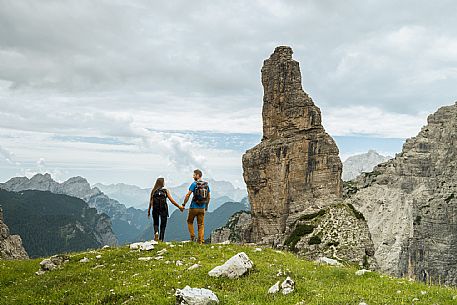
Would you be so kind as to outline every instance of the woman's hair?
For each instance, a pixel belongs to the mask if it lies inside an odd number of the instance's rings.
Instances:
[[[164,187],[164,178],[157,178],[157,179],[153,188],[152,193],[152,194],[156,193],[154,192],[159,189]]]

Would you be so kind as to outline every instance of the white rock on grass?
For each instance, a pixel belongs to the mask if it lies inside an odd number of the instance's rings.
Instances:
[[[175,266],[182,266],[183,264],[183,262],[179,260],[177,260],[175,264],[177,265]]]
[[[295,285],[294,281],[289,277],[288,277],[282,282],[281,287],[283,295],[286,295],[294,291]]]
[[[277,281],[274,285],[269,288],[268,293],[270,294],[274,294],[280,291],[280,285],[279,287],[280,281]]]
[[[228,240],[224,241],[217,244],[223,245],[227,245],[230,244],[230,240]]]
[[[40,262],[40,266],[42,270],[52,270],[56,268],[57,268],[57,264],[56,266],[50,259],[45,259]]]
[[[135,250],[139,249],[144,251],[148,251],[154,249],[154,245],[156,245],[159,243],[156,241],[152,240],[150,241],[140,242],[136,242],[129,245],[129,246],[131,250]]]
[[[232,257],[222,265],[214,268],[208,273],[209,276],[216,277],[224,276],[232,279],[240,277],[253,267],[253,262],[249,258],[244,252],[240,252]]]
[[[81,263],[86,263],[90,261],[87,257],[85,257],[80,260],[78,261]]]
[[[36,272],[37,275],[41,275],[45,273],[47,271],[53,270],[59,268],[65,263],[69,261],[69,257],[64,255],[54,255],[49,258],[45,259],[40,262],[40,268],[41,269]]]
[[[165,248],[157,252],[157,255],[161,256],[167,252],[167,248],[166,250]]]
[[[211,290],[203,288],[192,288],[189,286],[187,286],[183,289],[177,289],[175,293],[176,299],[176,304],[183,305],[204,305],[219,304],[219,301],[217,297]]]
[[[42,274],[46,273],[46,271],[39,269],[41,270],[39,270],[36,272],[34,273],[37,275],[44,275]]]
[[[191,266],[186,270],[188,270],[190,271],[198,268],[201,266],[199,264],[195,264]]]
[[[361,270],[357,270],[355,273],[355,275],[361,276],[365,274],[366,273],[370,273],[371,271],[372,270],[362,269]]]
[[[153,257],[139,257],[138,260],[143,261],[148,261],[153,259]]]
[[[105,245],[101,248],[104,249],[110,248],[110,246],[106,245]]]
[[[261,252],[262,250],[262,248],[256,248],[255,247],[254,252]]]
[[[135,250],[139,249],[141,244],[143,243],[140,242],[136,242],[129,245],[130,250]]]
[[[341,266],[343,265],[339,262],[337,260],[325,257],[321,257],[316,260],[317,263],[330,265],[335,266]]]
[[[101,255],[97,255],[96,258],[97,259],[101,259],[103,257]]]

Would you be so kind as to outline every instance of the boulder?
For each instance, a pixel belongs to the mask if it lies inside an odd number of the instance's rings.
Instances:
[[[339,262],[337,260],[325,257],[321,257],[317,259],[316,262],[320,264],[325,264],[333,266],[341,266],[343,265]]]
[[[189,286],[187,286],[183,289],[177,289],[175,294],[176,298],[176,305],[205,305],[218,304],[219,302],[217,297],[211,290],[203,288],[192,288]]]
[[[65,263],[69,262],[69,257],[65,255],[54,255],[49,258],[45,259],[40,262],[40,268],[41,269],[36,272],[37,275],[41,275],[48,271],[50,271],[59,268]]]
[[[285,295],[290,293],[294,291],[295,287],[295,284],[293,280],[289,277],[287,277],[282,283],[281,285],[282,293]]]
[[[190,271],[198,268],[201,266],[198,264],[194,264],[187,269],[188,270]]]
[[[140,242],[136,242],[129,245],[129,248],[132,250],[136,250],[138,249],[144,251],[149,251],[154,249],[154,245],[156,245],[159,243],[156,241],[152,240],[150,241]]]
[[[269,288],[268,293],[270,294],[274,294],[280,291],[280,281],[277,281],[274,285]]]
[[[208,273],[209,276],[216,277],[224,276],[232,279],[237,278],[245,274],[249,270],[253,267],[253,263],[245,253],[242,252],[237,254],[232,257],[222,265],[214,268]]]

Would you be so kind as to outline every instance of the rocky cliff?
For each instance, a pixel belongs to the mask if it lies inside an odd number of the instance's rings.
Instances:
[[[264,88],[263,121],[263,137],[261,143],[246,152],[243,158],[244,178],[247,186],[251,208],[251,228],[242,232],[248,232],[252,242],[277,246],[283,246],[313,259],[319,256],[326,255],[374,268],[376,264],[373,258],[374,250],[366,222],[356,210],[342,202],[342,164],[340,160],[338,147],[332,137],[326,133],[321,123],[321,111],[302,89],[299,65],[292,57],[292,49],[288,47],[277,47],[269,59],[265,60],[262,70],[262,83]],[[225,238],[222,233],[230,235],[230,231],[222,230],[219,237]]]
[[[260,144],[249,150],[243,156],[244,179],[246,183],[251,204],[253,228],[252,237],[254,242],[273,243],[286,232],[287,228],[298,219],[300,215],[327,204],[326,200],[317,202],[318,198],[341,198],[342,188],[341,174],[342,164],[338,155],[339,151],[334,141],[325,131],[321,123],[321,111],[302,89],[299,63],[292,59],[292,49],[288,47],[277,47],[269,59],[265,60],[262,70],[262,84],[264,88],[263,123],[263,138]]]
[[[457,104],[441,108],[436,112],[428,117],[428,124],[422,128],[417,136],[406,141],[401,152],[393,159],[374,168],[372,172],[364,174],[347,184],[346,193],[349,198],[345,201],[353,204],[366,217],[375,247],[375,255],[382,271],[398,276],[408,276],[422,281],[453,285],[457,284],[457,221]]]
[[[215,230],[211,233],[210,239],[211,243],[222,243],[228,241],[232,243],[237,243],[248,242],[252,239],[251,236],[252,225],[251,222],[251,216],[250,212],[245,211],[241,211],[232,215],[229,219],[227,223],[223,226]]]
[[[359,154],[348,157],[343,163],[343,167],[342,178],[345,182],[354,179],[359,175],[364,172],[371,172],[375,166],[388,160],[392,157],[382,155],[378,153],[374,150],[369,150],[367,153]]]
[[[23,246],[21,238],[19,235],[11,235],[8,227],[3,221],[3,210],[0,206],[0,259],[27,259],[28,255]]]

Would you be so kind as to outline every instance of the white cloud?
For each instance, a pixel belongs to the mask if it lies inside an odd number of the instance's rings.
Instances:
[[[423,113],[419,115],[412,115],[387,112],[380,108],[376,107],[354,106],[342,108],[334,108],[324,111],[323,116],[323,123],[327,131],[334,136],[338,136],[359,135],[386,138],[407,138],[415,136],[419,132],[421,127],[426,124],[427,113]]]
[[[0,156],[4,158],[8,163],[12,164],[14,163],[13,158],[13,153],[1,146],[0,147]]]

